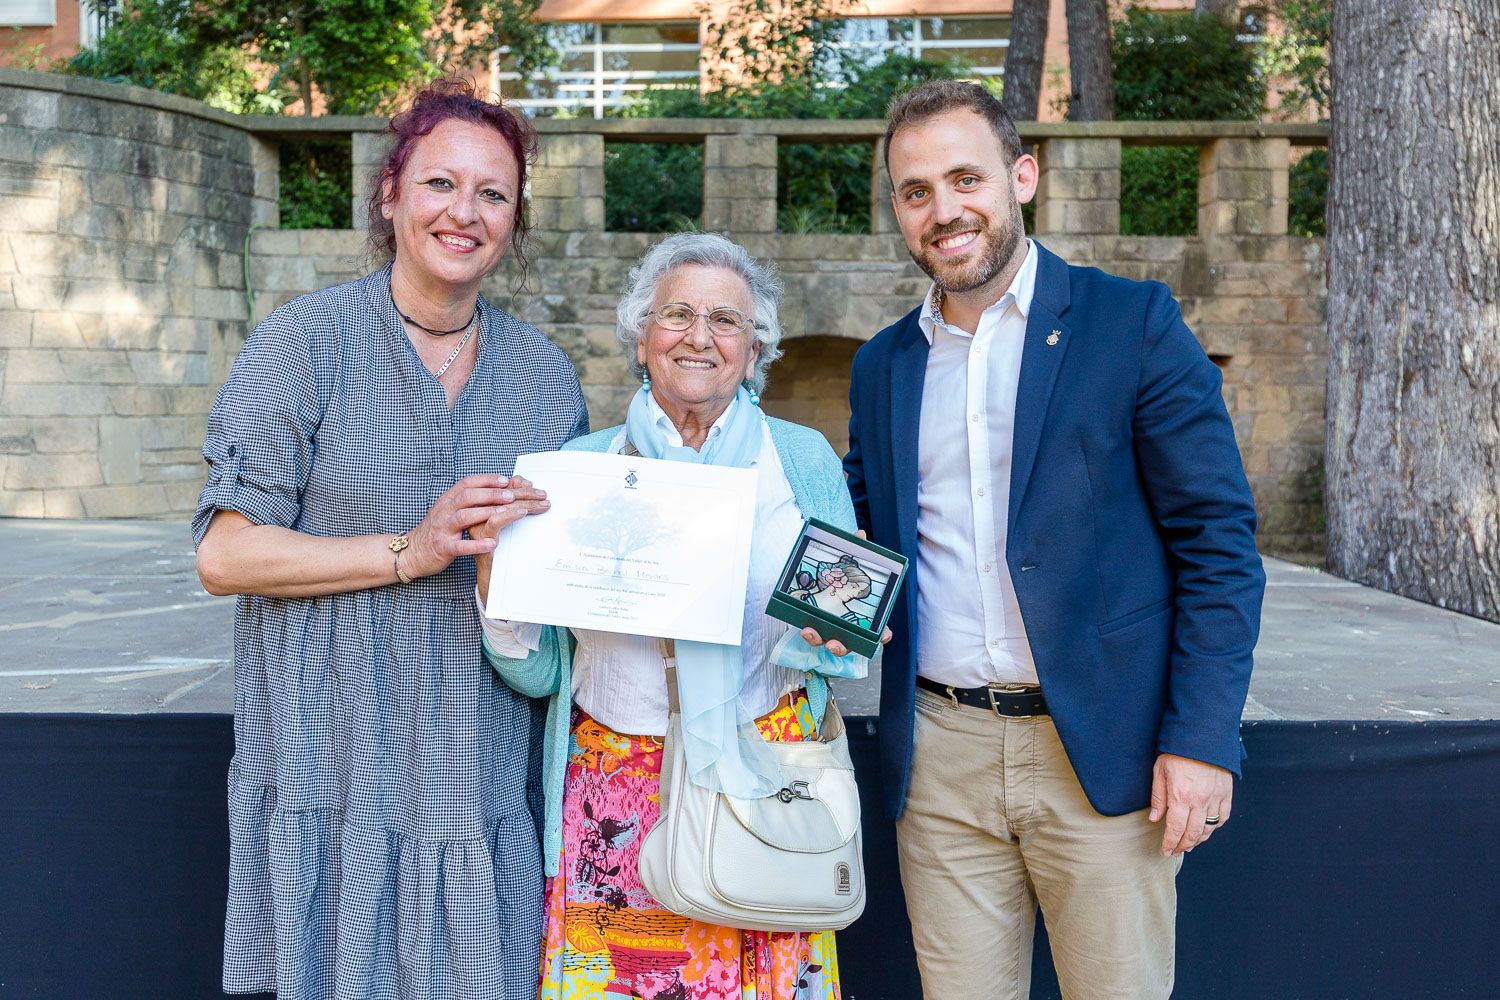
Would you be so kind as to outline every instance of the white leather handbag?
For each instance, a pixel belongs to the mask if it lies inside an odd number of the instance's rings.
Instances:
[[[794,742],[767,742],[782,767],[786,785],[773,796],[747,800],[701,788],[691,781],[685,764],[673,649],[665,646],[670,713],[660,788],[660,816],[638,849],[640,874],[644,887],[669,911],[707,923],[749,930],[807,932],[844,929],[860,915],[866,902],[860,830],[860,806],[843,721],[831,696],[817,739]]]

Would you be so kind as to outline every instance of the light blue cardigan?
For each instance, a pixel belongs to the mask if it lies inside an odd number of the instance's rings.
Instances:
[[[571,692],[572,637],[566,628],[546,627],[542,629],[538,649],[522,660],[502,657],[485,644],[484,655],[507,684],[527,697],[549,697],[543,744],[543,784],[545,795],[545,828],[543,832],[543,860],[548,877],[558,874],[562,843],[562,796],[568,751]],[[855,529],[854,513],[839,460],[819,431],[768,416],[771,437],[799,509],[806,517],[814,517],[850,531]],[[810,709],[820,723],[827,704],[827,683],[823,676],[863,676],[869,662],[856,654],[836,659],[824,650],[812,650],[795,634],[790,642],[801,647],[798,666],[810,670],[807,687]],[[606,452],[620,430],[619,426],[569,441],[562,450]]]

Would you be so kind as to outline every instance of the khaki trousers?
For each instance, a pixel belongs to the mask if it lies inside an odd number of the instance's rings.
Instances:
[[[926,1000],[1028,1000],[1035,914],[1039,903],[1045,916],[1054,962],[1065,999],[1076,1000],[1167,998],[1172,992],[1175,959],[1176,875],[1182,860],[1161,855],[1162,827],[1148,822],[1146,810],[1117,817],[1100,816],[1087,802],[1050,718],[1003,719],[988,710],[956,705],[948,698],[917,688],[913,768],[904,814],[897,825],[900,867]]]

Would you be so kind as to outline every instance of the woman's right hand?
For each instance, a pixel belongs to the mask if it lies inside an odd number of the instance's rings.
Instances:
[[[483,550],[475,553],[477,584],[481,602],[487,602],[489,582],[492,570],[493,554],[501,530],[528,515],[545,512],[551,506],[544,491],[536,489],[530,481],[521,476],[512,476],[504,491],[513,497],[497,509],[487,519],[469,528],[469,538],[487,544]]]
[[[455,559],[470,555],[483,562],[479,580],[487,582],[490,556],[495,547],[498,530],[521,517],[547,509],[545,494],[537,490],[524,478],[486,475],[462,478],[438,500],[419,524],[408,533],[409,545],[400,557],[402,570],[414,578],[433,575],[446,569]]]

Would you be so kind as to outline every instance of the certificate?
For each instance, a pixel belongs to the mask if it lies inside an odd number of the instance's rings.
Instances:
[[[488,594],[487,615],[510,620],[723,644],[740,643],[756,497],[756,470],[571,451],[523,455],[514,470],[548,493],[549,511],[523,518],[500,532]]]

